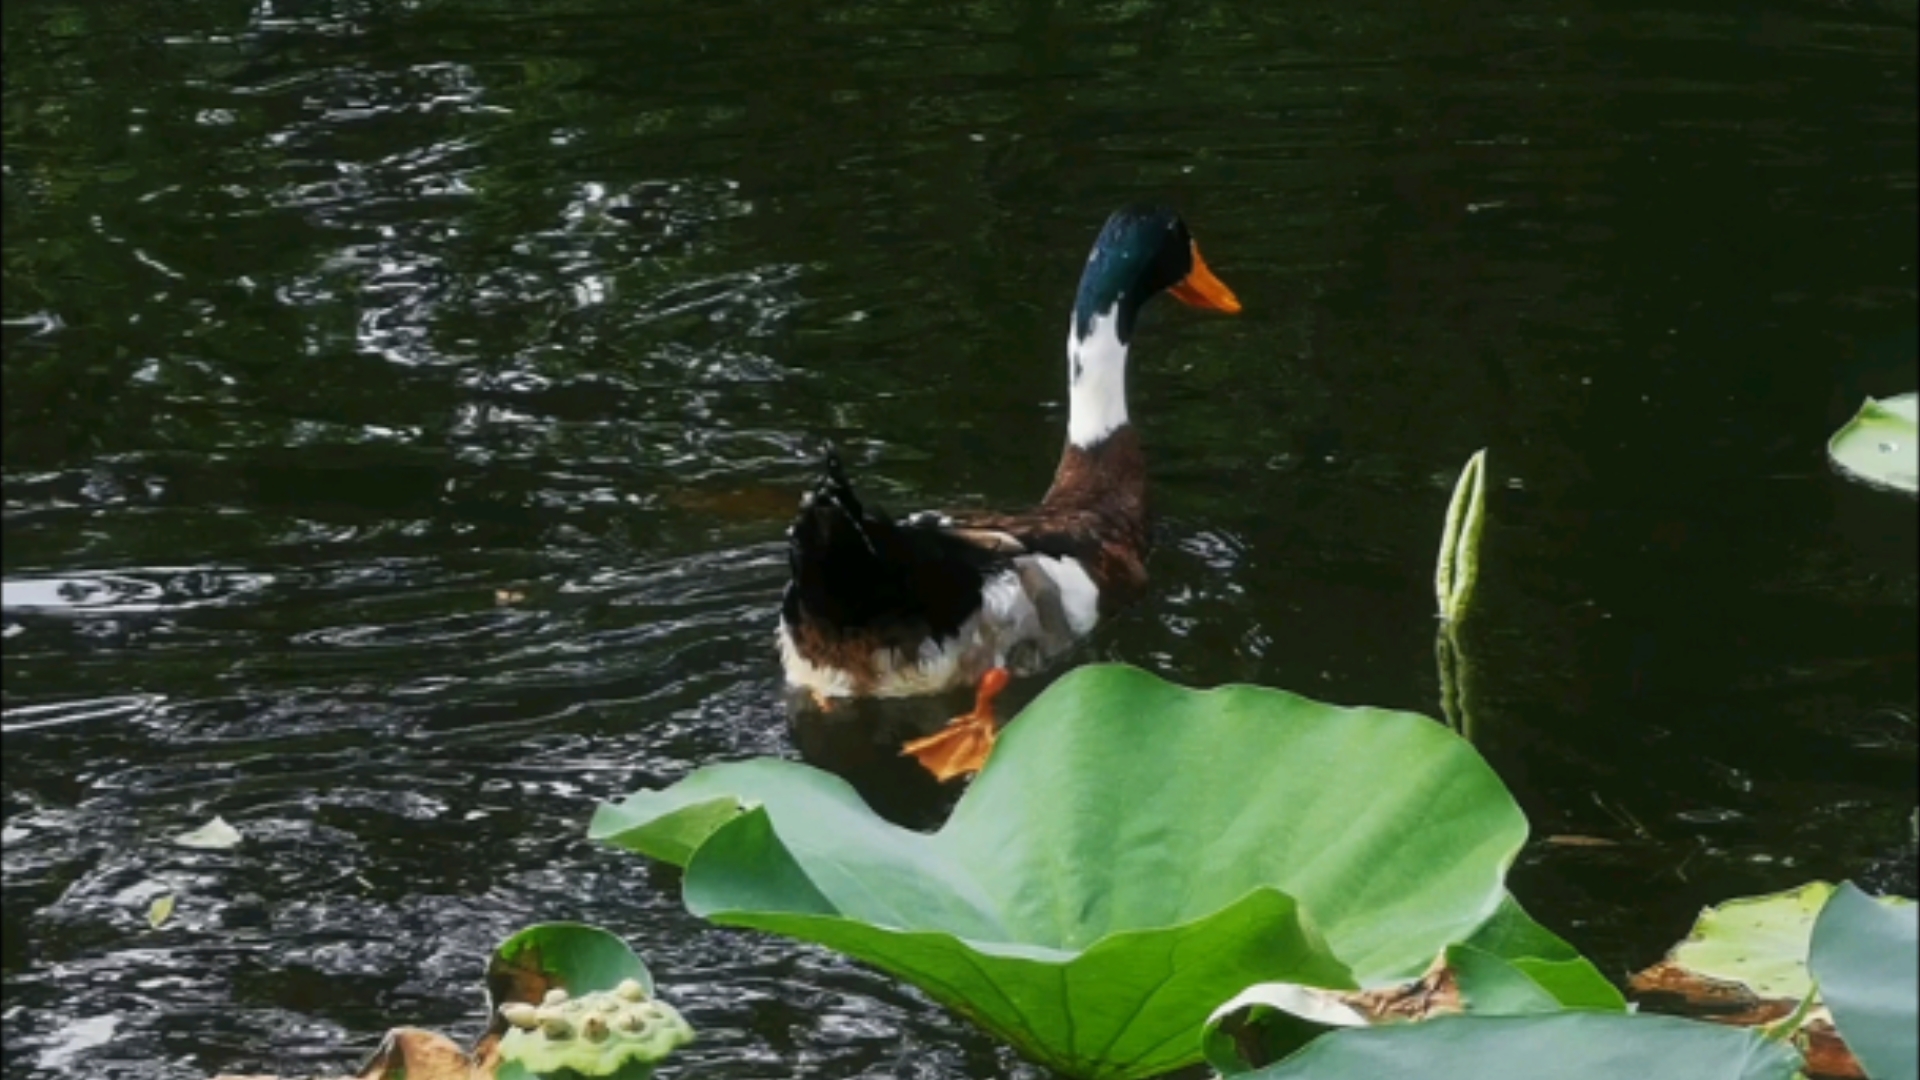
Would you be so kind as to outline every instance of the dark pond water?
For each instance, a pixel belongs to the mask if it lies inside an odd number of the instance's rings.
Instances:
[[[1915,504],[1834,477],[1821,447],[1863,396],[1913,389],[1916,345],[1916,19],[1912,0],[1672,7],[1548,0],[1533,5],[1048,3],[18,2],[4,7],[4,1016],[7,1077],[196,1078],[211,1072],[345,1069],[393,1022],[476,1031],[483,954],[522,922],[587,917],[631,937],[704,1037],[675,1075],[721,1078],[1036,1076],[912,991],[826,954],[703,925],[682,912],[673,875],[583,841],[593,805],[721,758],[806,754],[855,775],[899,819],[937,820],[939,797],[901,779],[870,731],[789,726],[770,645],[786,517],[828,438],[886,505],[1017,504],[1044,488],[1063,433],[1066,308],[1090,238],[1108,209],[1146,194],[1174,199],[1247,312],[1236,320],[1151,310],[1136,352],[1135,396],[1163,518],[1154,592],[1086,650],[1199,684],[1251,679],[1333,700],[1438,712],[1430,565],[1453,473],[1487,445],[1493,489],[1479,620],[1469,636],[1475,737],[1546,835],[1597,835],[1618,847],[1530,846],[1514,876],[1519,896],[1616,975],[1653,959],[1704,902],[1827,876],[1912,889],[1917,637]],[[167,841],[218,813],[247,835],[233,852],[190,852]],[[166,929],[147,928],[147,904],[164,889],[179,897]]]

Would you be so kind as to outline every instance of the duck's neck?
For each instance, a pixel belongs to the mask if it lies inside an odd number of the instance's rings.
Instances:
[[[1068,439],[1071,446],[1086,450],[1097,446],[1129,422],[1125,383],[1128,346],[1121,336],[1119,302],[1105,311],[1083,318],[1077,313],[1071,323],[1068,344],[1070,395]]]

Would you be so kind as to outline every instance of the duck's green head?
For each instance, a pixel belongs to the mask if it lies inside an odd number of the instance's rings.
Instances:
[[[1125,387],[1125,366],[1136,316],[1143,303],[1164,291],[1189,305],[1230,313],[1241,311],[1239,300],[1210,272],[1184,222],[1170,208],[1144,205],[1125,208],[1111,215],[1094,243],[1077,294],[1068,341],[1070,388],[1069,440],[1080,448],[1094,447],[1128,422]]]
[[[1113,319],[1120,341],[1129,342],[1137,312],[1146,301],[1164,291],[1192,306],[1232,313],[1242,310],[1235,295],[1209,271],[1184,221],[1171,208],[1143,203],[1113,212],[1096,238],[1079,286],[1074,313],[1075,336],[1083,340],[1091,334],[1094,318],[1105,315]]]

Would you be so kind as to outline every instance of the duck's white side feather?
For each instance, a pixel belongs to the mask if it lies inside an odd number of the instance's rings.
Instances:
[[[924,640],[913,654],[887,649],[873,656],[874,684],[864,689],[866,695],[884,697],[918,696],[973,685],[987,669],[1004,665],[1020,673],[1030,673],[1069,648],[1080,637],[1090,632],[1098,622],[1098,591],[1086,569],[1076,559],[1034,554],[1015,558],[1011,568],[988,578],[983,587],[981,608],[949,640]],[[784,617],[778,631],[778,644],[787,683],[826,697],[850,697],[861,691],[853,673],[827,665],[815,664],[800,654]]]

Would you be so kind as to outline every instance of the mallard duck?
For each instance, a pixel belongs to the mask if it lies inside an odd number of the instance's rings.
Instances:
[[[995,738],[994,700],[1015,673],[1032,673],[1063,652],[1145,583],[1149,537],[1144,460],[1125,396],[1126,365],[1138,311],[1162,291],[1192,306],[1230,313],[1241,310],[1236,296],[1210,272],[1181,217],[1165,207],[1141,206],[1115,211],[1096,238],[1079,284],[1067,341],[1070,406],[1065,446],[1051,486],[1035,508],[1012,514],[923,512],[896,520],[861,502],[836,455],[828,453],[822,478],[805,496],[787,533],[791,579],[784,592],[777,640],[787,682],[829,709],[837,698],[914,696],[974,686],[976,707],[933,735],[903,747],[942,780],[974,773],[984,764]]]

